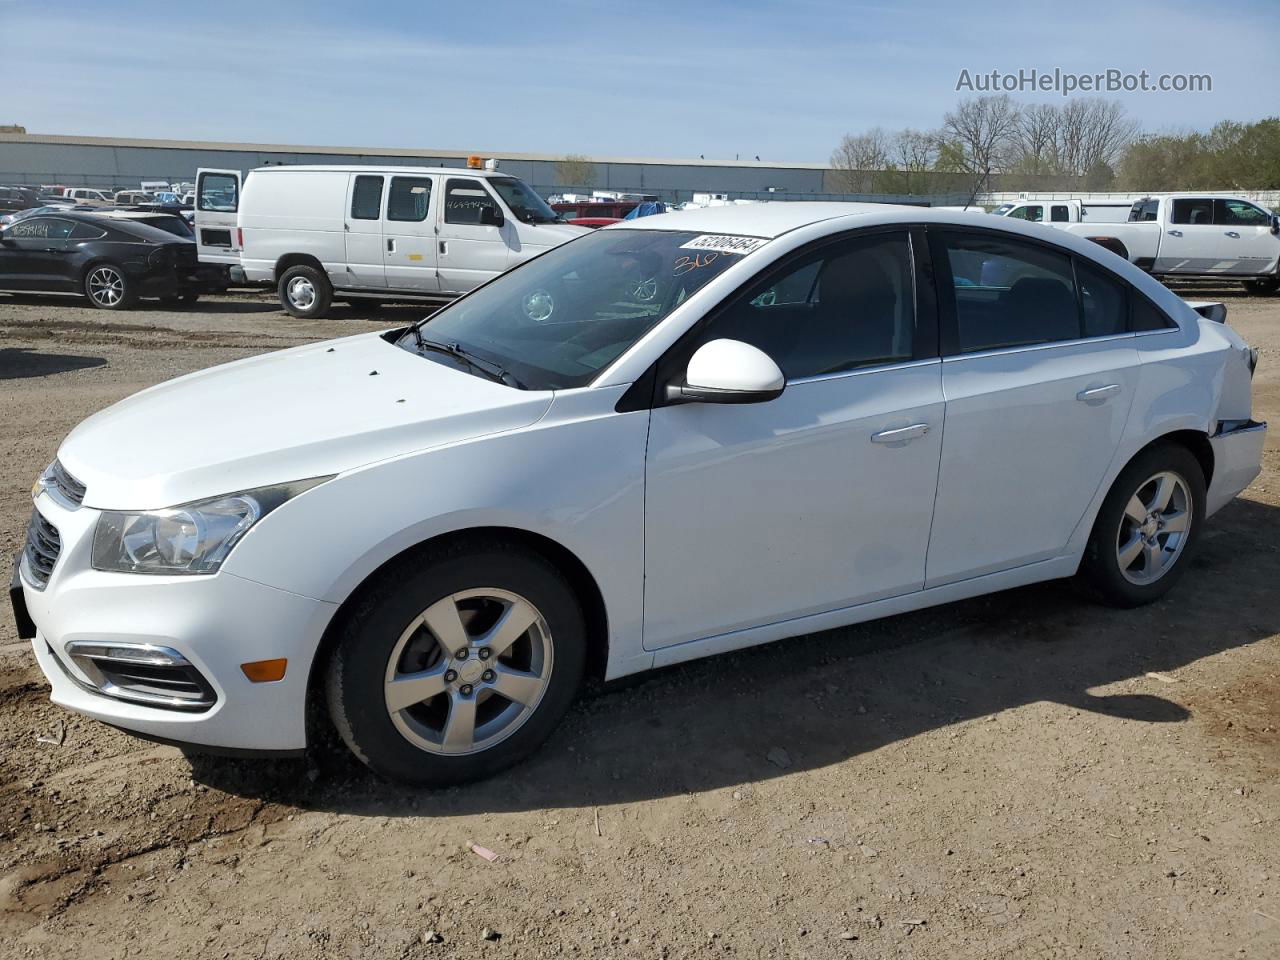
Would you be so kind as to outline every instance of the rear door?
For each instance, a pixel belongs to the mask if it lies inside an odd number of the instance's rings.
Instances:
[[[381,174],[352,174],[348,182],[344,228],[347,287],[381,289],[387,286],[384,259],[384,233],[383,212],[387,178]]]
[[[433,293],[441,290],[437,274],[437,248],[434,210],[436,178],[428,176],[397,176],[391,176],[385,218],[383,253],[387,286],[392,289],[415,293]]]
[[[1081,257],[1074,260],[1060,249],[993,232],[931,230],[943,336],[942,384],[946,399],[945,430],[926,572],[928,588],[1061,556],[1114,458],[1135,392],[1140,363],[1129,321],[1129,291],[1122,282]]]
[[[1223,252],[1228,249],[1221,227],[1215,227],[1213,220],[1213,199],[1208,197],[1174,198],[1167,201],[1169,208],[1153,271],[1159,274],[1205,274],[1231,271]]]
[[[1216,198],[1214,202],[1214,224],[1223,233],[1224,251],[1231,257],[1233,265],[1231,272],[1243,274],[1266,274],[1275,272],[1280,254],[1280,238],[1270,232],[1271,220],[1269,214],[1249,201],[1227,198]]]
[[[515,222],[507,221],[500,226],[493,224],[504,209],[479,178],[450,177],[445,180],[443,203],[438,205],[440,209],[437,258],[440,286],[443,292],[463,293],[473,289],[506,269],[511,254],[504,235],[515,232]]]
[[[211,263],[239,264],[241,251],[237,220],[242,181],[240,171],[201,168],[197,174],[195,213],[195,227],[198,257],[201,261]]]

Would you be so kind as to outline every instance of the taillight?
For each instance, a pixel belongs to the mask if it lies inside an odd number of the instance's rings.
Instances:
[[[242,250],[244,245],[243,236],[243,232],[242,228],[237,227],[236,231],[237,241],[237,247]]]

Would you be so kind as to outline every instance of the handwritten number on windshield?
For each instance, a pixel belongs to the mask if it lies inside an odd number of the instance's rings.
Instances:
[[[718,259],[719,253],[712,252],[704,254],[697,254],[692,257],[686,256],[680,257],[674,265],[673,276],[680,276],[699,268],[708,266]]]

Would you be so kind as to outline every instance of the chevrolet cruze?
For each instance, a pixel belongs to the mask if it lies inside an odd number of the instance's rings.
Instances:
[[[12,592],[18,622],[61,705],[150,738],[247,753],[298,752],[306,747],[310,703],[370,768],[399,780],[442,785],[490,774],[529,754],[551,733],[586,676],[611,677],[1047,579],[1077,577],[1103,600],[1124,607],[1156,600],[1183,574],[1206,521],[1257,476],[1265,427],[1251,418],[1251,377],[1258,358],[1226,324],[1222,304],[1190,305],[1116,255],[1056,230],[984,216],[878,205],[781,203],[674,213],[608,227],[542,254],[417,324],[254,357],[157,385],[90,417],[68,436],[33,490],[34,509]]]

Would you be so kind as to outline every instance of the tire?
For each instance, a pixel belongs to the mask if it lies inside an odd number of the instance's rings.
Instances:
[[[1197,545],[1205,511],[1205,478],[1199,462],[1184,446],[1166,442],[1142,452],[1120,473],[1103,503],[1090,536],[1080,570],[1080,578],[1106,602],[1122,609],[1152,603],[1169,591],[1184,572]]]
[[[278,291],[281,304],[288,313],[297,318],[314,319],[326,316],[332,302],[333,289],[325,273],[316,267],[305,265],[297,265],[287,269],[279,278]]]
[[[118,310],[129,309],[135,304],[137,299],[133,284],[122,268],[107,262],[98,262],[90,265],[85,274],[83,282],[83,291],[94,307],[107,310]]]
[[[580,604],[565,577],[539,554],[500,540],[478,544],[436,547],[416,553],[379,575],[343,622],[326,674],[326,694],[330,715],[341,738],[360,760],[387,779],[441,787],[487,777],[529,756],[548,737],[568,709],[581,684],[586,654],[586,629]],[[506,649],[486,657],[484,640],[504,642],[497,629],[507,615],[530,623]],[[419,674],[419,685],[398,696],[397,677]],[[509,700],[499,689],[519,695]],[[465,643],[466,658],[456,656]]]
[[[1280,288],[1280,277],[1275,276],[1251,279],[1244,281],[1244,285],[1248,293],[1258,296],[1266,296],[1275,294]]]

